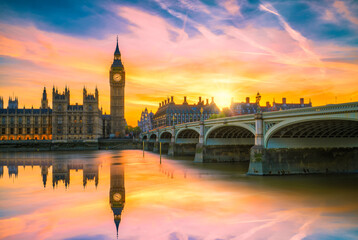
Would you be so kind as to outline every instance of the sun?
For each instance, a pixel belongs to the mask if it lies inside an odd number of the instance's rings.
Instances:
[[[213,95],[215,99],[214,100],[217,106],[221,109],[225,108],[226,107],[230,107],[231,101],[231,100],[233,96],[231,92],[227,90],[219,90],[218,92],[214,92]]]

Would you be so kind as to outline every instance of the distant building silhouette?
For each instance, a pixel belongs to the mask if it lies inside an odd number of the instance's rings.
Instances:
[[[312,107],[312,103],[310,102],[307,104],[304,103],[304,99],[300,97],[300,102],[298,103],[291,103],[291,104],[286,102],[286,98],[282,98],[282,103],[276,103],[274,100],[272,105],[268,102],[267,101],[265,106],[261,106],[261,111],[263,112],[267,112],[285,110],[293,109],[297,108]],[[256,102],[250,102],[250,98],[248,97],[247,97],[245,102],[238,103],[233,101],[232,100],[230,108],[232,116],[233,115],[238,115],[253,114],[257,112],[257,106]]]
[[[215,103],[213,97],[211,103],[207,98],[205,104],[201,97],[199,97],[199,101],[195,104],[189,104],[185,96],[182,104],[176,104],[174,101],[174,97],[169,98],[159,103],[159,107],[157,111],[153,116],[154,128],[165,126],[170,126],[174,124],[179,124],[189,122],[199,121],[202,115],[204,120],[208,119],[214,114],[218,114],[220,111]],[[201,115],[201,109],[203,109],[203,113]]]

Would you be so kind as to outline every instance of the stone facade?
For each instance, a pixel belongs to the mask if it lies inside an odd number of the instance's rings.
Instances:
[[[94,94],[88,94],[86,88],[83,89],[83,104],[70,105],[70,90],[66,87],[62,94],[54,86],[52,94],[52,109],[49,107],[46,89],[43,91],[40,108],[22,109],[18,108],[19,102],[17,97],[9,98],[8,104],[7,108],[4,108],[4,102],[2,97],[0,97],[0,140],[53,140],[53,142],[57,142],[96,141],[100,138],[119,137],[124,137],[126,122],[124,116],[124,98],[125,76],[124,66],[121,61],[121,55],[118,46],[118,38],[117,44],[114,54],[114,60],[110,70],[110,95],[111,115],[102,115],[102,110],[99,109],[99,95],[97,87]]]
[[[144,111],[142,111],[140,121],[138,121],[138,125],[140,128],[142,133],[143,132],[147,132],[153,129],[154,124],[153,123],[153,119],[154,115],[151,110],[150,114],[147,109],[146,107]]]
[[[124,115],[124,110],[125,102],[124,104],[125,94],[125,70],[121,60],[121,54],[118,47],[118,38],[117,43],[116,49],[114,53],[114,59],[112,65],[110,69],[109,78],[110,87],[110,91],[111,125],[111,137],[125,137],[125,129],[126,123]]]
[[[175,104],[173,95],[170,100],[168,97],[168,99],[159,103],[159,107],[153,118],[154,128],[179,124],[183,123],[199,121],[201,117],[205,120],[210,118],[214,114],[218,114],[220,111],[216,105],[213,97],[210,104],[207,98],[205,104],[199,96],[199,101],[195,104],[188,104],[186,96],[184,98],[184,102],[181,104]],[[204,111],[201,114],[201,109]]]
[[[4,107],[3,101],[1,97],[0,104],[0,140],[48,140],[52,139],[52,110],[49,108],[48,103],[46,88],[44,88],[43,95],[41,102],[41,107],[36,109],[32,108],[28,109],[18,107],[18,98],[9,98],[8,105],[6,109]]]
[[[53,139],[58,141],[65,140],[65,141],[72,140],[96,140],[102,136],[102,123],[101,112],[98,107],[99,97],[97,87],[95,90],[95,94],[88,94],[86,88],[83,89],[83,105],[70,105],[70,90],[66,87],[64,92],[60,93],[57,89],[53,88],[53,114],[52,112]]]

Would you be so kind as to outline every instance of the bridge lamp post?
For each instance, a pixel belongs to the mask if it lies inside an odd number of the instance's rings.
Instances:
[[[200,128],[199,137],[199,141],[197,145],[196,146],[196,150],[194,162],[201,162],[201,164],[204,160],[204,153],[205,149],[204,142],[204,123],[203,112],[203,108],[201,108],[200,113],[201,113],[200,118],[199,126]]]
[[[263,145],[263,120],[262,113],[260,105],[261,96],[258,91],[256,98],[257,110],[257,111],[255,115],[256,135],[255,133],[255,146],[259,146],[262,147]]]
[[[204,143],[204,120],[203,113],[203,109],[201,106],[200,115],[200,132],[199,139],[199,143],[202,144]]]
[[[256,96],[256,100],[257,110],[257,114],[260,114],[261,113],[261,109],[260,105],[261,95],[260,96],[259,91]]]

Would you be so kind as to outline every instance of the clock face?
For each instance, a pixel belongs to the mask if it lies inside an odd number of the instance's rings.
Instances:
[[[116,201],[120,201],[122,197],[120,193],[115,193],[113,196],[113,200]]]
[[[121,80],[121,75],[119,74],[114,74],[113,76],[113,80],[118,82],[119,81]]]

